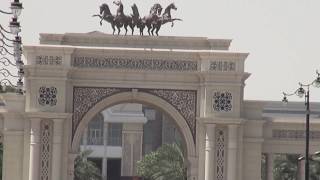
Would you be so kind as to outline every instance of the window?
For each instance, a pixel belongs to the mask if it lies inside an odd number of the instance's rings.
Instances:
[[[94,119],[90,121],[88,127],[88,140],[87,144],[90,145],[103,145],[103,131],[104,123],[103,116],[100,114],[99,114],[93,118]]]
[[[111,146],[122,146],[122,124],[120,123],[109,123],[108,126],[108,139],[107,144]]]

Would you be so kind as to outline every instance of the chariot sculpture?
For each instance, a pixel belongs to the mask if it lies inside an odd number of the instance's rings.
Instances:
[[[145,17],[140,17],[139,10],[138,12],[138,8],[135,3],[131,7],[132,11],[132,15],[124,15],[124,7],[121,0],[112,2],[117,6],[118,6],[117,11],[115,15],[110,12],[109,6],[105,3],[100,6],[100,10],[99,14],[92,15],[100,18],[100,24],[101,26],[103,21],[110,23],[113,30],[113,34],[115,34],[116,27],[118,31],[117,34],[119,35],[121,31],[121,27],[125,29],[125,35],[127,35],[128,29],[128,25],[131,29],[131,33],[133,36],[135,27],[139,29],[141,37],[146,26],[149,35],[157,35],[162,25],[171,22],[171,27],[175,26],[174,25],[174,21],[182,21],[182,19],[176,18],[171,18],[171,10],[178,10],[174,3],[172,3],[166,7],[162,14],[162,9],[163,9],[161,5],[157,3],[152,6],[149,12],[149,15],[143,16]]]

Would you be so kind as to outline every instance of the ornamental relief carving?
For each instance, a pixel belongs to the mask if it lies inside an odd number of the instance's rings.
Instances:
[[[87,112],[99,102],[104,99],[118,93],[125,92],[131,92],[133,88],[119,88],[105,87],[101,88],[93,87],[74,87],[73,92],[73,109],[72,132],[72,136],[73,136],[81,120]],[[182,116],[186,121],[188,125],[193,136],[195,143],[196,131],[196,100],[197,94],[195,90],[177,90],[155,89],[133,89],[136,90],[154,95],[163,99],[173,106]]]
[[[274,139],[285,140],[301,140],[305,139],[305,130],[291,130],[279,129],[276,129],[272,130],[272,136]],[[310,139],[314,139],[320,140],[320,131],[310,131],[309,136]]]
[[[212,71],[234,71],[236,70],[236,66],[235,62],[225,61],[214,61],[210,62],[210,65],[209,70]]]
[[[227,112],[232,111],[232,94],[230,92],[226,91],[217,91],[213,93],[212,105],[213,111],[218,112]]]
[[[55,87],[47,87],[43,86],[39,88],[39,92],[38,103],[42,106],[47,106],[45,105],[54,106],[57,104],[57,88]]]
[[[43,55],[40,55],[36,56],[36,64],[39,65],[62,65],[62,56],[57,56]]]
[[[225,153],[226,145],[226,129],[224,128],[217,128],[215,138],[216,136],[215,144],[217,149],[216,152],[216,179],[219,180],[225,180],[226,166],[225,168],[226,162],[226,151]]]
[[[117,69],[124,69],[139,70],[162,71],[197,71],[197,61],[187,60],[172,60],[151,58],[147,59],[130,58],[114,57],[99,57],[79,56],[75,56],[73,59],[73,66],[81,68],[94,68]]]
[[[53,126],[53,122],[50,120],[43,120],[41,121],[40,136],[40,144],[41,142],[40,151],[40,180],[50,180],[51,174],[51,162],[52,146]]]

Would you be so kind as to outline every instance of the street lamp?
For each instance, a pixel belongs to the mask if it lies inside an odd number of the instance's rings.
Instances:
[[[16,88],[16,92],[19,94],[23,94],[23,81],[22,81],[24,74],[23,66],[24,64],[21,57],[22,55],[22,41],[19,35],[21,31],[20,23],[18,22],[18,18],[20,15],[23,8],[19,0],[14,0],[11,4],[11,12],[7,12],[0,10],[0,13],[5,14],[11,14],[13,15],[12,19],[9,24],[10,31],[6,30],[0,23],[0,63],[5,67],[0,69],[0,73],[3,77],[3,79],[0,79],[0,90],[5,92],[6,86],[9,85]],[[17,75],[13,75],[16,73],[12,73],[6,68],[4,68],[8,66],[15,66],[17,69]],[[18,79],[16,85],[11,82],[9,77]],[[14,63],[6,55],[14,57]],[[10,38],[11,35],[14,35],[14,38]]]
[[[305,180],[309,180],[309,136],[310,130],[309,128],[310,124],[310,104],[309,100],[310,96],[310,92],[309,90],[312,85],[315,87],[319,88],[320,86],[320,73],[317,71],[316,70],[317,77],[315,80],[308,84],[304,84],[300,83],[299,84],[300,87],[295,91],[292,93],[287,93],[283,92],[284,98],[283,96],[282,102],[285,104],[289,103],[288,102],[288,98],[286,97],[296,95],[300,97],[300,98],[304,97],[305,98],[306,114],[306,134],[305,138],[306,143],[305,152],[305,157],[308,157],[308,158],[305,158]],[[306,90],[304,89],[305,87],[306,89]]]

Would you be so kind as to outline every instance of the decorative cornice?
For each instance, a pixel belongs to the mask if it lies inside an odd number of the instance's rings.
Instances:
[[[76,33],[54,34],[48,34],[44,33],[40,34],[40,44],[58,44],[63,45],[86,46],[113,47],[130,47],[149,48],[172,49],[186,49],[209,50],[228,50],[230,45],[231,41],[230,39],[209,39],[205,37],[193,37],[171,36],[164,36],[152,37],[144,36],[146,37],[136,36],[114,36],[109,34],[105,34],[100,32],[94,32],[90,33]]]

